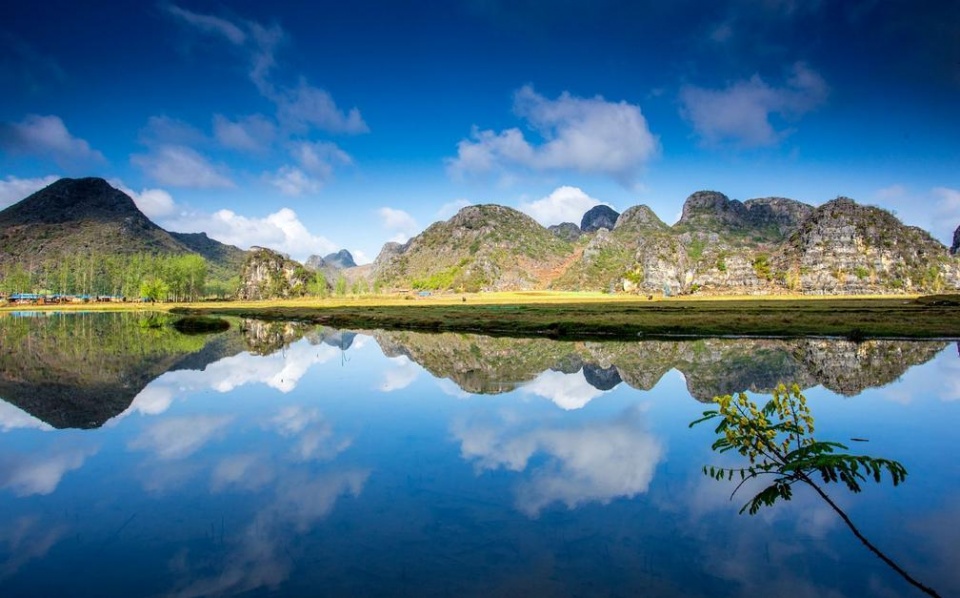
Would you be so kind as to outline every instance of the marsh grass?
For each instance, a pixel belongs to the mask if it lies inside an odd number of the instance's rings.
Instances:
[[[653,299],[592,293],[521,292],[480,294],[450,294],[411,299],[409,295],[348,297],[283,301],[211,303],[174,306],[172,312],[188,314],[211,314],[309,322],[338,327],[399,330],[456,331],[518,336],[544,336],[569,339],[604,337],[627,338],[669,336],[835,336],[859,340],[867,338],[933,338],[960,337],[960,309],[955,301],[908,297],[745,297]]]

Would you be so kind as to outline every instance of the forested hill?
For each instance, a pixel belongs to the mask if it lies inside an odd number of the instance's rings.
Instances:
[[[203,257],[202,278],[212,282],[224,294],[233,294],[236,283],[227,281],[236,277],[246,254],[243,250],[211,239],[202,233],[171,233],[158,226],[142,213],[130,197],[100,178],[61,179],[0,212],[0,276],[7,288],[21,280],[28,280],[27,288],[8,288],[10,292],[41,289],[57,292],[71,293],[136,295],[145,279],[158,276],[160,269],[185,266],[191,261],[176,262],[173,258]]]

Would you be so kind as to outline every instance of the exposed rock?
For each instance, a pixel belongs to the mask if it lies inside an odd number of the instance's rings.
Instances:
[[[951,255],[956,255],[960,249],[960,225],[954,231],[952,244],[950,250]]]
[[[564,222],[560,224],[549,226],[548,230],[556,236],[561,239],[568,242],[574,242],[584,233],[576,224],[568,222]]]
[[[860,205],[847,198],[838,198],[815,209],[785,244],[771,264],[772,276],[790,289],[816,293],[866,293],[895,290],[910,292],[935,292],[947,287],[955,288],[960,278],[957,261],[949,255],[947,248],[921,229],[904,225],[893,215],[880,208]]]
[[[581,220],[580,229],[585,233],[594,232],[603,227],[612,231],[620,214],[610,207],[602,204],[593,207],[585,213]]]
[[[238,298],[242,300],[254,300],[296,297],[306,294],[310,276],[302,265],[277,252],[261,247],[253,247],[241,269],[241,277]]]

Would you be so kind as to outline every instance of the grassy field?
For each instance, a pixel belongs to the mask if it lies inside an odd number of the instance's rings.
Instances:
[[[654,299],[591,293],[519,292],[515,293],[450,294],[425,297],[395,296],[369,296],[281,301],[138,305],[96,304],[81,306],[52,306],[45,309],[172,311],[181,314],[223,315],[278,320],[294,320],[347,328],[476,332],[501,335],[540,336],[569,339],[605,337],[628,338],[687,335],[694,336],[741,335],[758,336],[840,336],[854,339],[885,337],[914,338],[960,338],[960,296],[942,296],[938,299],[909,297],[739,297]],[[37,309],[32,307],[0,308],[0,313],[13,309]]]
[[[736,335],[769,336],[840,336],[854,339],[885,337],[919,338],[960,337],[960,303],[955,296],[938,301],[904,296],[887,297],[815,298],[777,297],[672,298],[648,301],[644,298],[598,294],[532,292],[445,296],[410,299],[399,297],[371,297],[251,303],[198,304],[173,308],[174,313],[214,314],[271,319],[304,321],[347,328],[477,332],[502,335],[543,336],[570,339],[602,337],[628,338],[684,335],[699,336]]]

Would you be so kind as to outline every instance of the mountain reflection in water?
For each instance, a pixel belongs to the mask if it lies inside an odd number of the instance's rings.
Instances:
[[[387,357],[406,357],[437,377],[451,380],[464,392],[479,394],[505,393],[526,385],[529,392],[555,398],[558,406],[578,408],[602,391],[608,391],[623,383],[640,390],[651,390],[670,369],[683,372],[691,396],[707,403],[716,395],[745,391],[766,392],[782,381],[792,381],[804,388],[819,385],[848,397],[894,381],[913,366],[928,362],[947,345],[944,341],[867,340],[859,343],[840,339],[712,339],[621,342],[565,342],[542,339],[518,339],[467,334],[370,331]],[[0,398],[56,428],[96,428],[123,412],[153,379],[170,370],[202,370],[221,359],[246,352],[265,357],[301,339],[349,351],[356,333],[290,322],[239,321],[232,330],[218,334],[195,336],[181,334],[168,327],[159,329],[143,327],[143,314],[34,314],[30,317],[0,317]],[[565,376],[551,375],[583,372],[583,381],[573,383]]]
[[[563,342],[468,335],[336,330],[303,324],[234,320],[226,332],[196,336],[140,326],[137,314],[75,314],[0,318],[0,511],[0,596],[41,596],[424,595],[886,596],[909,593],[842,529],[814,496],[802,495],[759,518],[738,517],[728,489],[701,475],[700,467],[711,459],[712,430],[687,428],[712,395],[743,390],[764,391],[781,380],[804,386],[826,438],[869,438],[865,451],[901,460],[911,473],[903,487],[868,488],[843,504],[871,536],[946,595],[960,591],[956,546],[960,544],[960,470],[947,447],[960,411],[960,358],[945,342],[731,339],[624,342]]]

